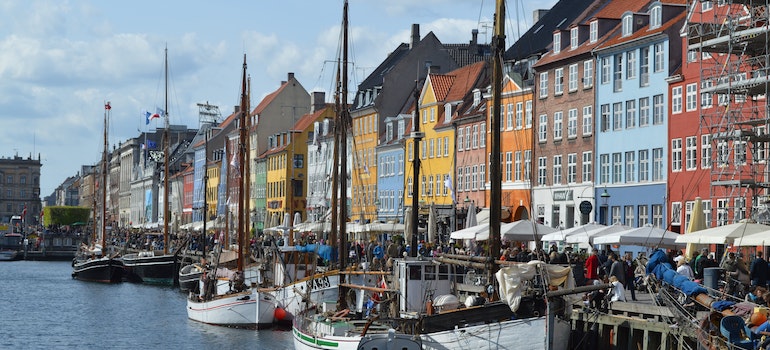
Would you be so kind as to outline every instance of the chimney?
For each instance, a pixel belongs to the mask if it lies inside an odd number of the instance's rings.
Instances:
[[[469,51],[475,54],[477,51],[478,50],[477,47],[478,41],[477,43],[478,37],[478,29],[473,29],[472,32],[472,39],[469,46]]]
[[[287,81],[295,80],[294,79],[294,74],[293,72],[289,72],[288,75]]]
[[[240,111],[240,107],[239,105],[235,105],[237,106],[234,106],[234,114],[236,114]]]
[[[311,96],[311,108],[310,112],[313,113],[322,109],[325,107],[325,92],[321,91],[314,91]]]
[[[537,22],[550,11],[546,9],[538,9],[533,11],[533,23],[535,23]]]
[[[410,45],[410,49],[413,49],[420,40],[420,33],[419,24],[414,23],[416,24],[412,24],[411,39]]]

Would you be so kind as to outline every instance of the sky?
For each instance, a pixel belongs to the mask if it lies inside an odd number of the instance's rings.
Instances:
[[[109,101],[111,106],[108,133],[110,147],[163,125],[163,119],[155,119],[147,126],[142,112],[164,106],[164,49],[168,49],[169,73],[168,116],[171,124],[198,128],[198,103],[217,105],[225,118],[239,102],[242,61],[246,53],[252,95],[251,106],[256,106],[264,96],[276,90],[291,71],[307,91],[326,91],[328,100],[334,80],[334,64],[339,48],[343,0],[220,1],[184,0],[147,1],[69,0],[2,0],[0,7],[0,157],[41,158],[41,198],[50,195],[67,177],[77,175],[83,165],[93,165],[99,161],[103,148],[104,102]],[[351,91],[401,43],[409,42],[412,23],[420,24],[421,37],[432,31],[443,44],[469,43],[472,29],[479,30],[479,42],[488,43],[491,38],[495,4],[493,0],[349,0],[350,87]],[[506,41],[507,47],[531,26],[533,10],[551,8],[558,0],[507,0]]]

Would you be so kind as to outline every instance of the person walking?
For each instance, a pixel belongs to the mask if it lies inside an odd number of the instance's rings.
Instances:
[[[613,262],[610,265],[609,277],[614,276],[624,287],[626,283],[626,277],[625,279],[626,274],[623,262],[619,261],[618,257],[616,253],[612,252],[609,256],[609,261]]]
[[[632,301],[637,301],[635,294],[635,270],[636,268],[632,253],[629,252],[624,255],[624,264],[626,275],[625,274],[626,279],[626,283],[625,285],[626,289],[630,290],[631,297]]]
[[[601,265],[598,256],[598,249],[593,248],[590,253],[589,257],[586,259],[585,266],[585,277],[589,285],[593,284],[593,280],[599,279],[599,270]]]
[[[767,261],[763,259],[763,255],[762,251],[757,251],[755,259],[751,261],[750,267],[750,271],[751,285],[754,286],[763,287],[763,288],[767,286],[768,274],[770,270],[768,267]]]

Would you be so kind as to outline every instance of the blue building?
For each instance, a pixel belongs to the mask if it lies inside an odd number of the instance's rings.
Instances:
[[[380,143],[377,149],[378,172],[377,187],[378,191],[377,206],[377,215],[378,221],[403,223],[404,197],[404,182],[405,156],[404,145],[406,128],[411,118],[411,114],[399,114],[399,115],[384,118],[385,132],[381,137]]]

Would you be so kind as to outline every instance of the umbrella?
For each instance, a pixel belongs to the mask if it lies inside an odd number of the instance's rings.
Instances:
[[[689,233],[706,229],[705,215],[702,208],[702,201],[700,197],[696,197],[695,201],[693,205],[692,212],[690,219],[686,228],[686,232]],[[688,256],[693,252],[695,248],[693,243],[688,243],[685,250]]]
[[[480,235],[486,232],[486,236],[488,237],[489,228],[490,224],[482,224],[474,226],[455,231],[450,234],[450,239],[476,239],[478,235]]]
[[[295,227],[302,223],[301,214],[298,212],[296,212],[294,216],[293,225],[291,226]]]
[[[568,236],[579,233],[584,232],[590,231],[596,229],[606,227],[606,225],[601,224],[593,222],[587,224],[566,229],[543,235],[541,238],[542,241],[565,241]]]
[[[576,243],[586,245],[591,245],[596,243],[592,243],[595,237],[596,237],[608,234],[615,233],[631,229],[631,227],[629,226],[618,224],[617,223],[609,226],[602,227],[592,230],[583,232],[579,232],[569,236],[565,239],[567,243]]]
[[[751,235],[770,230],[770,226],[746,221],[727,225],[710,228],[678,236],[675,243],[717,244],[727,244],[744,236]]]
[[[432,203],[429,207],[428,221],[427,224],[428,225],[427,230],[427,234],[428,242],[434,242],[436,237],[436,219],[433,205]]]
[[[770,245],[770,226],[768,231],[761,232],[736,238],[734,240],[734,246],[763,246]]]
[[[465,228],[473,227],[478,225],[477,219],[475,202],[473,200],[468,208],[467,215],[465,224]]]
[[[404,236],[406,244],[411,241],[412,229],[411,214],[412,208],[407,206],[404,210],[404,222],[405,220],[404,229]]]
[[[675,242],[679,234],[653,226],[648,224],[643,227],[626,230],[602,235],[598,236],[593,239],[593,244],[615,244],[639,246],[652,247],[673,248],[684,245]]]
[[[387,223],[373,222],[375,223],[370,223],[366,225],[366,230],[369,232],[403,232],[405,225],[400,223]]]
[[[545,234],[551,233],[557,231],[555,229],[530,220],[520,220],[509,223],[501,224],[500,231],[501,239],[511,241],[531,241],[535,240],[535,236],[540,237]],[[477,235],[476,240],[485,240],[489,238],[489,230],[488,230]]]

